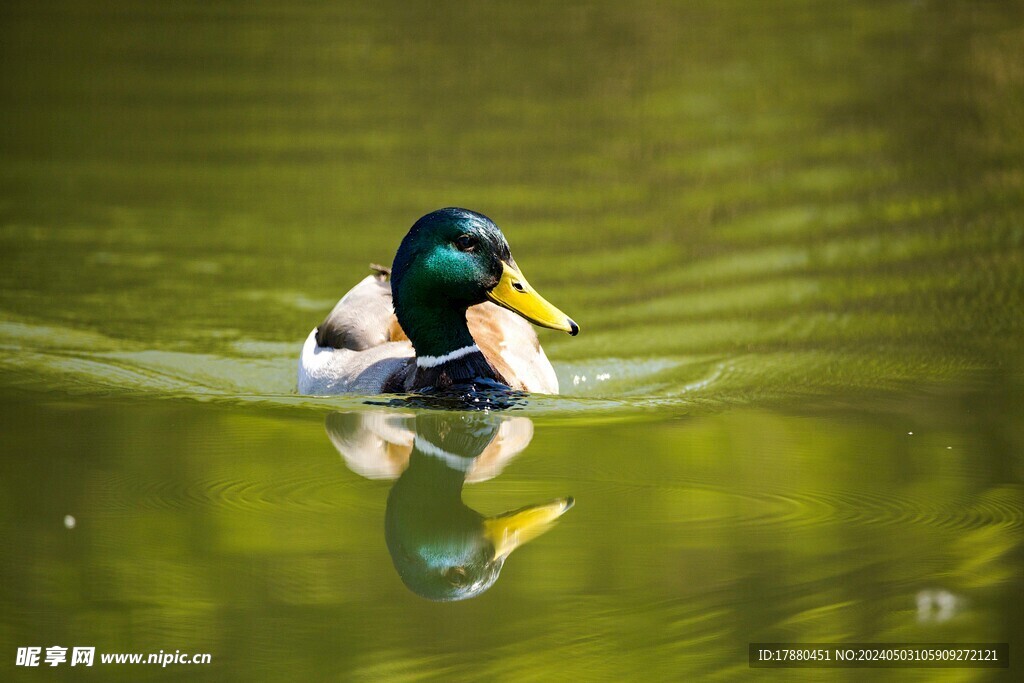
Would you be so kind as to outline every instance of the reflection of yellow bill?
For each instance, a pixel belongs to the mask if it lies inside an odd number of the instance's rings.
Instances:
[[[519,546],[541,535],[548,530],[557,519],[574,505],[574,498],[568,497],[538,505],[528,506],[484,521],[485,535],[495,547],[495,559],[505,557]]]
[[[561,311],[548,302],[533,289],[516,266],[503,262],[503,272],[499,283],[486,294],[490,300],[522,316],[536,325],[566,332],[573,336],[579,333],[579,326]]]

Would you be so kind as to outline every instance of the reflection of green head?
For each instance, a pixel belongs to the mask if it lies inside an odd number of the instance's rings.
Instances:
[[[405,584],[417,594],[432,600],[458,600],[478,595],[493,585],[508,554],[519,545],[541,534],[572,505],[572,499],[561,499],[543,505],[533,506],[488,519],[463,504],[461,494],[468,467],[497,434],[500,421],[495,415],[432,413],[417,416],[416,436],[408,467],[395,484],[388,498],[385,523],[386,542],[395,567]]]

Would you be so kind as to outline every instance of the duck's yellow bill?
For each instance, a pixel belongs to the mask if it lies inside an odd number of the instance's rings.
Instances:
[[[531,322],[542,327],[564,331],[573,336],[579,333],[579,326],[570,318],[557,308],[548,302],[533,289],[519,270],[513,265],[503,262],[503,273],[498,283],[486,296],[495,303],[517,313]]]
[[[504,558],[519,546],[541,535],[549,529],[558,518],[574,505],[574,498],[568,497],[555,500],[544,504],[529,506],[495,517],[484,520],[485,535],[495,548],[495,559]]]

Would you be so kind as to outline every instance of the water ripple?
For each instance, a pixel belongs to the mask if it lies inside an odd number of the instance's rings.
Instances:
[[[326,472],[314,471],[261,481],[237,479],[213,478],[183,482],[177,479],[142,479],[137,476],[122,474],[105,478],[99,495],[105,509],[124,511],[143,509],[181,509],[219,507],[243,511],[252,511],[285,508],[295,511],[335,512],[358,507],[359,496],[347,495],[348,485],[333,470]]]
[[[840,523],[868,526],[892,526],[923,525],[949,529],[966,530],[997,526],[1015,530],[1024,526],[1024,511],[1019,504],[1023,493],[1008,492],[996,497],[989,495],[976,499],[935,503],[904,497],[896,497],[859,490],[810,490],[769,492],[737,489],[724,486],[687,483],[678,485],[664,484],[655,488],[671,489],[674,496],[693,499],[691,506],[676,506],[676,510],[689,510],[690,514],[655,521],[664,524],[685,523],[703,528],[781,526],[792,528]],[[606,485],[625,490],[630,487],[609,480]],[[699,501],[707,501],[707,506],[698,508]],[[636,491],[652,488],[637,486]]]

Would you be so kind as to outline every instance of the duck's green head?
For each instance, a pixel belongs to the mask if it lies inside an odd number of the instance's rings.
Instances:
[[[392,292],[397,318],[420,355],[442,355],[473,341],[456,321],[464,317],[465,309],[488,300],[511,310],[537,325],[576,334],[580,328],[575,322],[539,295],[529,284],[514,261],[508,244],[500,229],[487,216],[461,208],[446,208],[425,215],[416,222],[402,241],[392,266]]]

